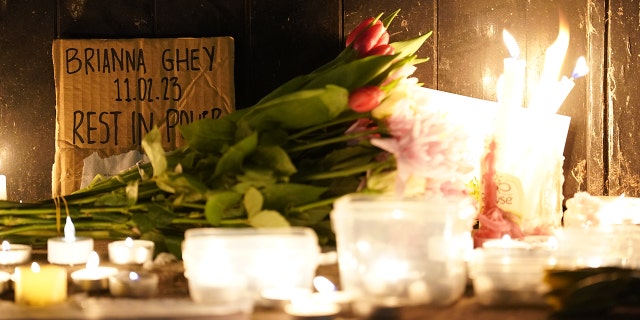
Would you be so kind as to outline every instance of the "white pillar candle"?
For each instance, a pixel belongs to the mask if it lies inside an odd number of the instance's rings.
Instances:
[[[49,238],[47,244],[48,261],[53,264],[69,265],[84,264],[87,262],[90,255],[93,250],[94,243],[92,238],[75,236],[75,228],[69,216],[67,217],[64,229],[64,237]]]

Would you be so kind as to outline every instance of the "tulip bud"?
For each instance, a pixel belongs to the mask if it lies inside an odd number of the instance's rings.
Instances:
[[[376,86],[368,86],[357,89],[350,94],[349,98],[348,103],[351,109],[359,113],[369,112],[378,106],[382,100],[384,96],[384,91]]]
[[[378,55],[390,55],[394,54],[395,50],[391,45],[385,44],[383,45],[379,45],[373,48],[367,52],[361,55],[361,57],[364,57]]]
[[[346,40],[346,46],[349,46],[357,37],[362,31],[370,26],[373,22],[375,18],[371,17],[364,20],[355,28],[350,32]]]
[[[381,37],[384,41],[384,34],[387,33],[386,29],[383,24],[379,21],[378,21],[367,29],[363,30],[359,35],[353,42],[353,48],[362,56],[364,55],[373,48],[377,45],[382,44],[386,44],[381,41]],[[386,38],[388,39],[388,35]]]

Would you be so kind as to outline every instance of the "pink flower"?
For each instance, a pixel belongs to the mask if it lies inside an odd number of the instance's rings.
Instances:
[[[466,189],[465,184],[465,175],[471,171],[473,167],[464,157],[467,139],[466,135],[462,130],[458,130],[446,120],[445,115],[438,112],[422,111],[417,113],[410,108],[397,108],[393,114],[387,119],[387,123],[391,137],[382,139],[371,139],[372,144],[394,155],[396,159],[398,178],[396,182],[396,192],[402,195],[406,183],[411,176],[426,179],[427,183],[425,193],[456,194],[464,194]]]
[[[355,90],[349,95],[348,104],[351,109],[359,113],[369,112],[375,108],[379,105],[383,98],[385,93],[379,87],[375,86],[367,86]]]

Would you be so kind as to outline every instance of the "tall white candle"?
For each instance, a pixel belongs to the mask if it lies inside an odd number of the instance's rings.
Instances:
[[[575,85],[574,80],[583,76],[587,74],[589,69],[586,63],[586,59],[583,57],[579,57],[573,70],[571,78],[564,76],[561,79],[549,94],[550,102],[546,106],[548,110],[554,113],[557,113],[557,111],[563,103]]]
[[[498,78],[497,93],[497,97],[499,104],[499,108],[497,124],[497,137],[504,137],[506,128],[505,128],[510,108],[521,107],[524,93],[524,80],[526,64],[525,60],[519,58],[520,50],[516,41],[507,30],[503,30],[503,39],[511,56],[504,59],[504,65],[503,74]]]
[[[7,195],[6,180],[6,176],[4,175],[0,175],[0,200],[6,200],[8,199]]]

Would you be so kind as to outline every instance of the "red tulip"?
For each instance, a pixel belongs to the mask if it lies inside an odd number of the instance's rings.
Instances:
[[[390,45],[386,44],[382,45],[379,45],[373,48],[361,56],[362,57],[378,55],[391,55],[395,53],[395,49]]]
[[[349,46],[357,37],[363,30],[367,28],[371,25],[375,18],[371,17],[364,20],[355,28],[350,32],[346,40],[346,46]]]
[[[371,49],[378,45],[385,44],[384,41],[385,37],[388,42],[388,34],[387,37],[382,36],[387,32],[382,22],[378,21],[370,27],[362,31],[356,39],[352,43],[354,49],[362,56],[366,54]]]
[[[372,110],[378,106],[382,100],[384,96],[384,91],[376,86],[367,86],[355,90],[349,95],[348,103],[351,109],[359,113],[367,112]]]

